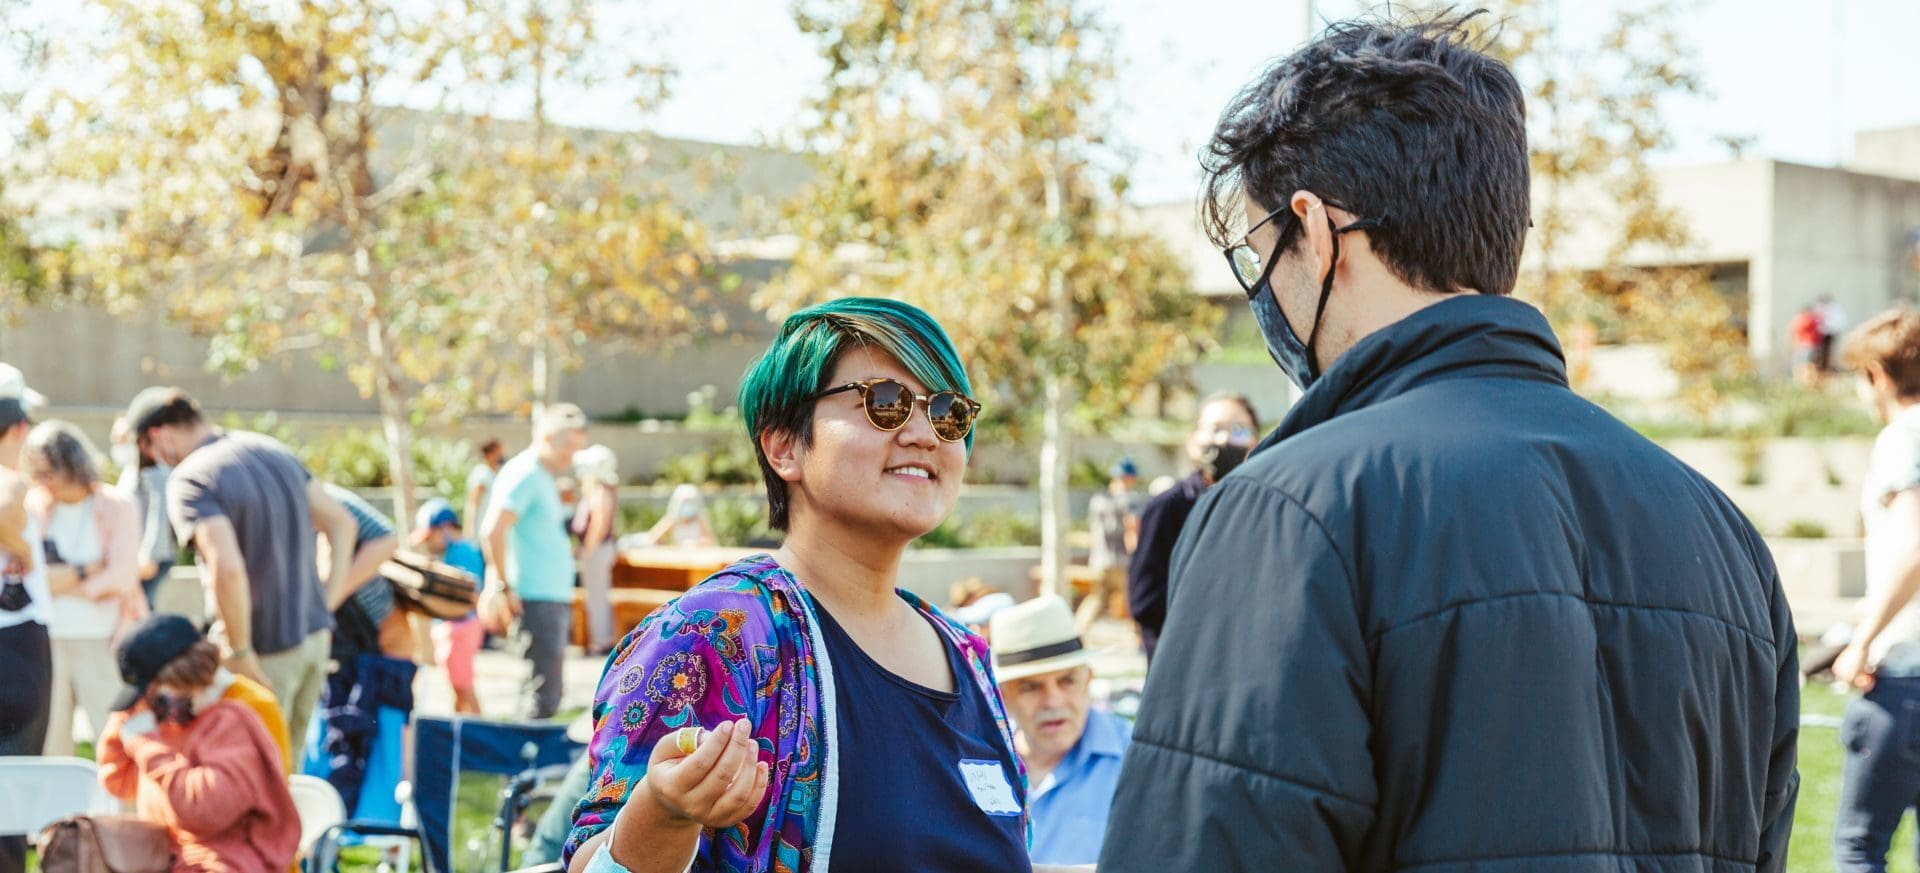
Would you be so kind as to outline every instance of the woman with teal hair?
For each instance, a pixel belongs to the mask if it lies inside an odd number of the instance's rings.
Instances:
[[[1027,789],[983,640],[895,584],[905,547],[944,521],[956,502],[979,412],[966,373],[945,331],[921,309],[888,299],[847,298],[794,313],[742,383],[738,403],[765,478],[771,525],[788,533],[778,552],[742,559],[648,617],[621,643],[607,664],[593,707],[592,787],[576,811],[567,854],[572,871],[747,871],[1027,870]]]

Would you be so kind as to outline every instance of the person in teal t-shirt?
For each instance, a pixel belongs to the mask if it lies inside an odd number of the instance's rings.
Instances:
[[[574,560],[554,474],[570,469],[573,454],[587,445],[586,418],[577,405],[559,404],[548,407],[536,420],[532,446],[502,466],[490,491],[488,514],[482,527],[489,586],[506,594],[519,610],[521,631],[528,639],[530,717],[537,719],[551,718],[560,706],[565,648],[571,636]]]

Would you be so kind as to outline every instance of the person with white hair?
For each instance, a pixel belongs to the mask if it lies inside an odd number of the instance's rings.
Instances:
[[[996,611],[990,621],[993,669],[1010,718],[1015,724],[1017,746],[1032,785],[1033,838],[1030,853],[1035,864],[1073,865],[1092,864],[1098,859],[1125,753],[1131,741],[1131,727],[1120,718],[1092,707],[1093,652],[1083,644],[1073,611],[1057,596],[1043,596]]]
[[[689,548],[717,546],[717,539],[705,510],[704,499],[699,489],[690,483],[676,486],[670,497],[666,514],[646,535],[650,544]]]
[[[531,667],[526,705],[532,718],[543,721],[556,715],[561,701],[565,649],[571,636],[574,563],[556,477],[571,470],[574,455],[587,444],[587,417],[577,405],[557,404],[546,407],[535,421],[532,446],[503,465],[491,488],[482,538],[488,572],[486,599],[505,603],[507,614],[518,617],[529,644],[525,653]]]
[[[611,599],[612,573],[616,557],[618,510],[617,490],[619,483],[616,454],[604,444],[595,444],[575,454],[573,459],[575,475],[580,484],[580,496],[571,523],[571,529],[581,542],[578,558],[578,570],[585,595],[589,653],[598,656],[610,653],[616,641]]]

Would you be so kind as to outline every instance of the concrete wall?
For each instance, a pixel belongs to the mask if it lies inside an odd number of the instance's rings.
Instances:
[[[1853,155],[1848,167],[1862,172],[1920,180],[1920,126],[1860,132],[1855,135]]]
[[[1735,440],[1675,440],[1662,445],[1722,489],[1764,534],[1778,535],[1795,522],[1814,522],[1824,527],[1829,538],[1849,538],[1861,535],[1858,504],[1873,442],[1867,438],[1841,439],[1779,439],[1766,441],[1755,471],[1759,472],[1758,484],[1746,484],[1747,465]]]
[[[1764,258],[1757,258],[1752,283],[1750,343],[1757,357],[1779,366],[1784,360],[1787,324],[1803,306],[1823,294],[1832,294],[1854,325],[1920,289],[1920,280],[1906,264],[1908,234],[1920,229],[1920,182],[1821,168],[1774,163],[1773,241]]]
[[[156,312],[116,318],[98,310],[77,307],[30,312],[17,324],[0,325],[0,359],[21,368],[32,385],[56,404],[68,407],[122,408],[140,388],[155,384],[179,384],[211,410],[374,415],[378,409],[372,398],[362,398],[342,371],[325,369],[313,353],[288,353],[234,379],[206,371],[209,342],[163,320]],[[730,404],[748,364],[765,348],[765,327],[746,321],[742,335],[650,354],[582,346],[583,367],[559,375],[557,397],[578,403],[594,417],[619,416],[634,409],[651,414],[685,414],[688,393],[713,384],[724,407]]]

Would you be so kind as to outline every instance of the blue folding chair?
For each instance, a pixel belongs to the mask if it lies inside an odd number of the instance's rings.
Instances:
[[[415,718],[412,791],[412,800],[430,871],[454,871],[452,860],[454,806],[462,774],[484,774],[512,779],[532,771],[564,770],[585,747],[568,739],[565,724],[504,722],[465,717],[439,718]],[[502,849],[500,870],[505,870],[507,853]],[[511,836],[502,832],[503,841]]]

